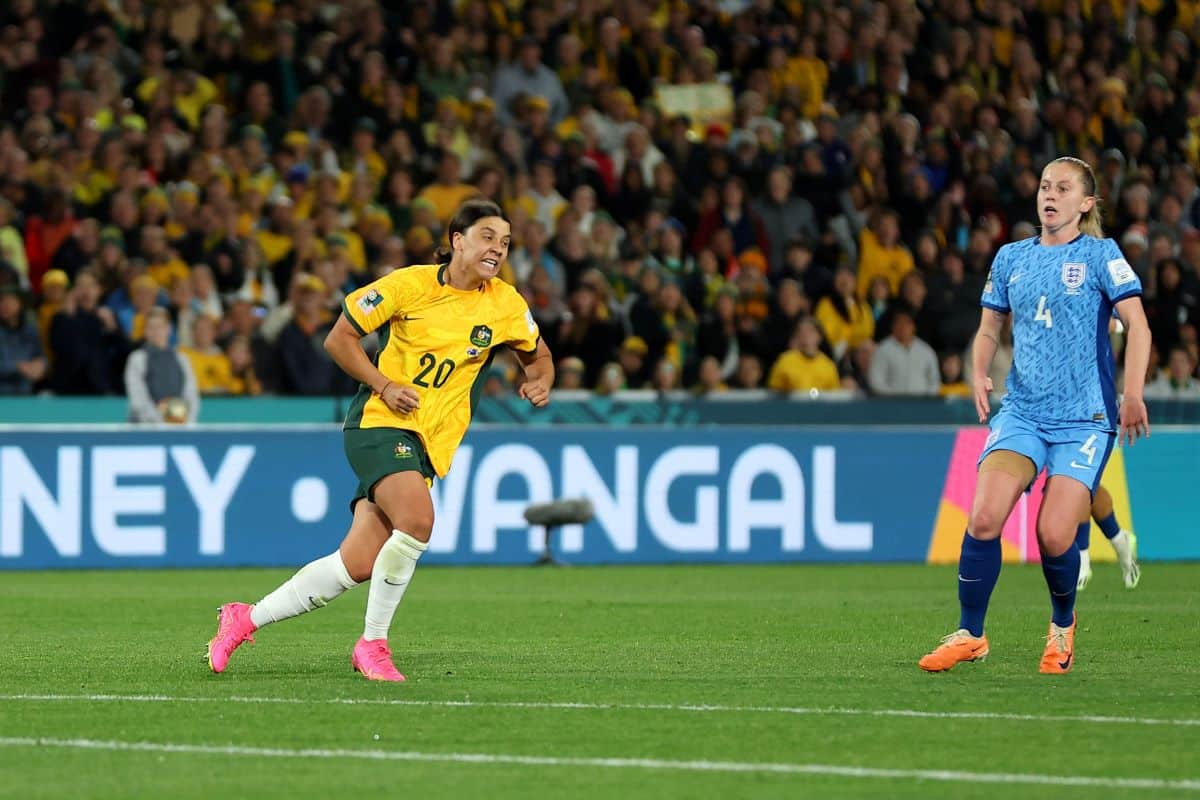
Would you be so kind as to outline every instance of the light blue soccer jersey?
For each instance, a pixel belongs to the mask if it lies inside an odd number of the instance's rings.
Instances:
[[[1038,424],[1088,423],[1114,431],[1118,422],[1112,352],[1107,330],[1116,301],[1142,294],[1141,282],[1112,239],[1098,239],[1082,234],[1068,244],[1042,247],[1037,236],[1002,246],[995,257],[980,301],[983,307],[1013,314],[1014,360],[1007,382],[1008,393],[1003,406]]]

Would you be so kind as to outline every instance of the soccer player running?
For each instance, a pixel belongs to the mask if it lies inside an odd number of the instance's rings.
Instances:
[[[1116,517],[1112,496],[1103,486],[1097,486],[1090,509],[1090,516],[1080,523],[1077,534],[1076,542],[1080,552],[1080,570],[1077,585],[1078,592],[1084,590],[1090,581],[1092,574],[1089,552],[1091,520],[1095,520],[1115,551],[1125,587],[1130,590],[1136,588],[1140,580],[1140,568],[1137,562],[1137,538],[1132,531],[1122,529]]]
[[[960,555],[958,589],[961,611],[959,627],[918,663],[922,669],[933,672],[948,670],[960,662],[982,660],[990,650],[983,626],[987,605],[1001,568],[1001,529],[1022,491],[1026,491],[1044,466],[1049,475],[1036,523],[1043,570],[1050,593],[1052,617],[1039,671],[1066,674],[1074,664],[1075,598],[1080,561],[1075,539],[1080,519],[1084,519],[1116,438],[1132,443],[1150,430],[1142,391],[1150,350],[1150,333],[1142,305],[1140,281],[1111,239],[1102,238],[1094,172],[1080,159],[1064,157],[1052,161],[1043,171],[1037,197],[1041,235],[1000,247],[983,291],[981,324],[973,346],[974,395],[980,422],[988,420],[992,383],[987,377],[1004,320],[1013,315],[1013,365],[1007,381],[1008,393],[994,419],[979,462],[977,486]],[[1124,398],[1118,412],[1107,329],[1114,305],[1127,327]]]
[[[486,200],[468,200],[457,211],[449,225],[449,250],[439,252],[438,264],[400,269],[346,296],[341,315],[324,344],[336,363],[361,383],[344,423],[344,449],[360,484],[351,502],[352,524],[338,550],[307,565],[256,604],[230,603],[220,607],[218,632],[207,647],[211,670],[223,673],[233,652],[260,627],[320,608],[359,583],[370,578],[364,633],[352,650],[351,665],[369,680],[404,681],[394,665],[387,641],[391,621],[431,536],[434,512],[429,490],[434,477],[444,477],[470,421],[480,378],[500,345],[514,349],[526,375],[518,394],[538,408],[547,405],[554,378],[553,361],[523,298],[506,282],[495,280],[509,252],[511,228],[500,207]],[[360,337],[379,330],[380,348],[373,364],[360,345]]]

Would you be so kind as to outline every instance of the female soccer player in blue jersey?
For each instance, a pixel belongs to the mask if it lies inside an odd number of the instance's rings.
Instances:
[[[1078,522],[1084,519],[1116,438],[1132,443],[1150,430],[1142,393],[1150,349],[1150,333],[1142,305],[1140,280],[1111,239],[1102,238],[1094,172],[1086,162],[1065,156],[1052,161],[1043,171],[1037,198],[1041,235],[1000,247],[982,293],[982,318],[973,349],[974,395],[980,422],[987,421],[992,383],[987,377],[1004,321],[1011,314],[1013,322],[1013,362],[1002,407],[993,419],[979,464],[977,485],[960,556],[958,583],[961,612],[959,628],[919,661],[922,669],[933,672],[948,670],[960,662],[982,660],[990,651],[983,624],[988,602],[1001,568],[1001,529],[1019,497],[1044,467],[1049,475],[1037,522],[1037,535],[1053,613],[1039,671],[1054,674],[1068,673],[1074,663],[1075,598],[1080,559],[1075,539]],[[1127,327],[1124,398],[1118,413],[1108,326],[1114,306]]]

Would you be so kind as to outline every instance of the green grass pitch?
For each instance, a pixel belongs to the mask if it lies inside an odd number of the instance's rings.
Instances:
[[[1038,567],[1005,567],[989,615],[990,660],[938,676],[921,673],[915,661],[958,621],[953,569],[922,566],[715,566],[566,568],[421,568],[400,610],[391,640],[405,685],[370,684],[350,671],[349,651],[359,634],[366,590],[361,586],[323,610],[261,631],[234,656],[227,674],[211,675],[202,654],[220,601],[256,599],[290,573],[284,570],[9,573],[0,578],[0,798],[460,797],[464,798],[917,797],[1200,797],[1199,565],[1148,564],[1139,590],[1125,592],[1114,567],[1102,564],[1080,601],[1076,669],[1064,678],[1036,673],[1050,609]]]

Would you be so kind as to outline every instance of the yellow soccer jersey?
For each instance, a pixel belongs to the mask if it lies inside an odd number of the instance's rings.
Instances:
[[[503,345],[528,353],[537,348],[539,332],[525,301],[512,286],[499,279],[488,280],[479,290],[461,291],[445,283],[445,266],[432,265],[401,268],[346,296],[342,311],[360,335],[379,329],[381,347],[374,363],[391,381],[414,388],[420,397],[420,408],[408,414],[393,413],[368,386],[361,386],[352,403],[345,422],[346,429],[390,427],[417,432],[439,477],[444,476],[470,421],[482,372],[489,364],[496,348]]]

